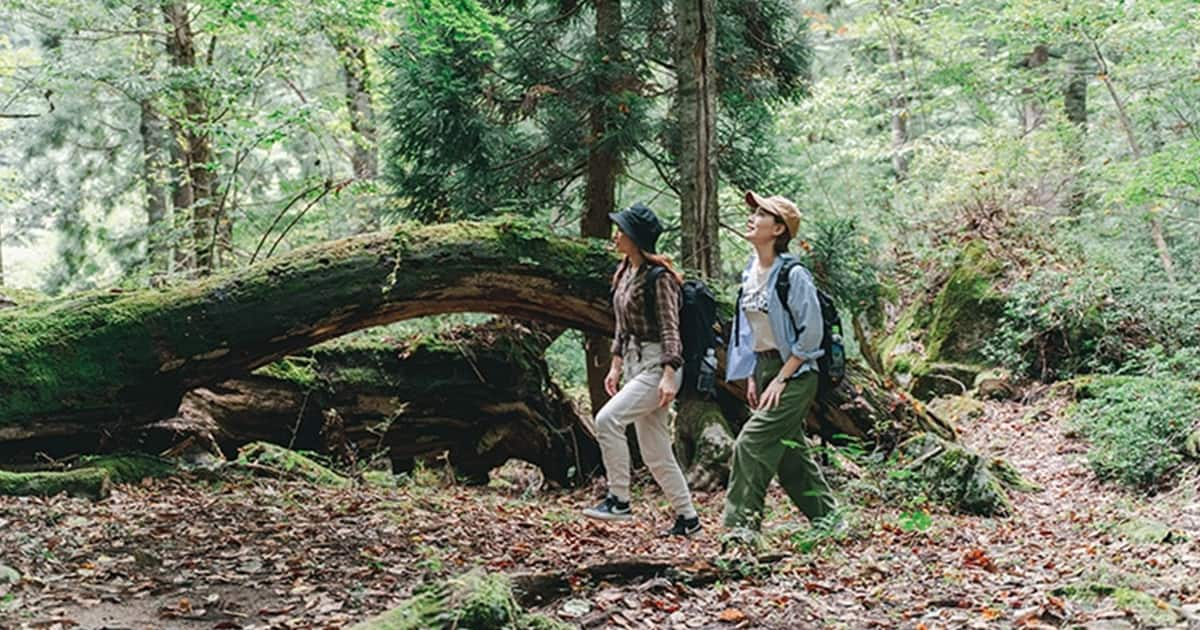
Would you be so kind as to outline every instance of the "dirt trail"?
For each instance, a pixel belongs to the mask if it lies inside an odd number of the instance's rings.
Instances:
[[[0,628],[337,628],[398,604],[419,582],[479,566],[505,572],[560,569],[622,555],[709,557],[719,554],[720,493],[696,496],[707,529],[691,540],[664,540],[655,536],[672,518],[660,494],[643,478],[637,498],[638,520],[626,525],[597,524],[578,515],[598,492],[540,493],[531,474],[514,466],[487,488],[448,486],[432,472],[399,487],[335,490],[269,480],[216,483],[175,479],[122,487],[101,504],[66,498],[0,498],[0,563],[22,575],[11,583],[0,566]],[[776,487],[769,497],[768,544],[794,555],[762,577],[695,588],[658,579],[627,586],[590,586],[542,611],[591,626],[664,628],[737,627],[950,627],[1075,626],[1115,628],[1194,624],[1200,601],[1200,507],[1195,470],[1172,492],[1148,499],[1095,480],[1085,463],[1086,444],[1070,436],[1061,418],[1061,404],[1052,401],[1039,408],[989,402],[982,417],[962,423],[963,440],[976,449],[1004,456],[1043,491],[1014,494],[1015,516],[999,519],[959,516],[934,508],[923,531],[904,531],[914,507],[883,502],[873,477],[837,479],[853,527],[848,539],[807,541],[805,525]]]

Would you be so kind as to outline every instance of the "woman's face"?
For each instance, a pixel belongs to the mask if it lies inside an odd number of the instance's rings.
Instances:
[[[753,208],[747,220],[745,238],[752,243],[770,243],[785,232],[786,227],[779,222],[775,216],[759,208]]]
[[[618,227],[614,231],[612,242],[616,251],[626,256],[631,256],[638,252],[639,250],[635,242]]]

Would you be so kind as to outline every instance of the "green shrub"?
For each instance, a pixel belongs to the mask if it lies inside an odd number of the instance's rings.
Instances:
[[[1141,277],[1132,269],[1114,270],[1101,267],[1089,269],[1057,270],[1047,267],[1008,288],[1006,306],[1000,328],[985,348],[985,357],[1014,371],[1044,380],[1054,380],[1079,374],[1100,372],[1155,373],[1165,367],[1182,376],[1200,371],[1200,358],[1193,348],[1200,344],[1200,287]]]
[[[1092,444],[1087,460],[1099,477],[1141,487],[1150,488],[1168,481],[1183,460],[1184,445],[1196,422],[1200,421],[1200,384],[1163,378],[1106,376],[1080,379],[1076,384],[1079,401],[1070,411],[1071,421]]]

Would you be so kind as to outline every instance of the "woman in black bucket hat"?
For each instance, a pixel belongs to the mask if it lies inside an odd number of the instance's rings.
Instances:
[[[639,203],[610,216],[617,229],[612,243],[624,257],[612,279],[615,328],[611,367],[605,379],[606,392],[612,397],[596,414],[596,430],[607,475],[608,495],[599,505],[583,512],[588,517],[613,521],[631,520],[630,493],[630,459],[625,429],[631,423],[635,424],[640,449],[644,461],[677,513],[675,524],[666,534],[684,536],[696,533],[701,527],[686,481],[674,455],[667,411],[679,389],[682,378],[682,345],[679,330],[680,287],[683,279],[667,258],[655,252],[657,240],[664,228],[652,209]],[[654,296],[656,318],[648,318],[645,300],[649,298],[645,289],[649,271],[652,266],[663,266],[667,272],[656,274]]]

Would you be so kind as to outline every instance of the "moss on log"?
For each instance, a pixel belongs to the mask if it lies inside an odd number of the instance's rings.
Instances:
[[[350,630],[417,630],[436,629],[487,630],[501,628],[516,630],[566,630],[573,627],[549,617],[525,613],[515,600],[509,579],[503,575],[476,570],[420,589],[414,596],[396,608],[354,626]]]
[[[452,312],[489,312],[576,328],[592,334],[611,335],[608,279],[615,260],[602,241],[559,237],[526,220],[508,219],[425,226],[403,225],[392,230],[308,247],[230,273],[165,290],[93,292],[0,309],[0,452],[0,456],[51,448],[88,452],[114,435],[175,415],[185,392],[225,381],[355,330],[415,317]],[[951,436],[954,431],[908,402],[870,371],[857,368],[836,396],[827,424],[812,422],[814,427],[892,446],[899,437],[921,429]],[[310,389],[313,375],[304,365],[292,364],[270,374]],[[969,312],[968,302],[946,297],[940,312]],[[939,347],[961,347],[962,335],[938,334]],[[501,431],[488,438],[495,443],[517,443],[522,436]],[[732,292],[719,289],[722,313],[730,313]],[[348,383],[365,373],[348,371],[340,377]],[[978,287],[966,278],[953,286]],[[722,384],[738,396],[739,385]],[[446,398],[451,403],[463,390]],[[726,414],[733,423],[739,414]]]
[[[111,491],[111,481],[107,470],[96,468],[85,468],[60,472],[12,472],[0,470],[0,495],[19,496],[53,496],[64,492],[70,495],[97,500],[107,498]]]
[[[316,484],[338,487],[346,487],[350,485],[350,480],[309,457],[282,446],[264,442],[254,442],[239,449],[238,457],[233,465],[245,467],[254,472],[261,473],[280,478],[294,479]]]
[[[169,476],[176,473],[179,469],[177,463],[168,459],[140,453],[124,453],[119,454],[90,457],[84,457],[80,463],[79,469],[98,469],[107,471],[113,483],[135,483],[147,478],[157,478]]]
[[[471,311],[507,314],[552,322],[601,334],[611,334],[607,281],[614,259],[601,242],[556,237],[531,223],[514,219],[489,222],[399,227],[394,230],[304,248],[231,273],[166,290],[94,292],[0,310],[0,440],[21,439],[35,423],[41,436],[49,431],[67,437],[97,425],[149,422],[172,415],[185,391],[249,371],[291,353],[358,329],[430,314]]]

